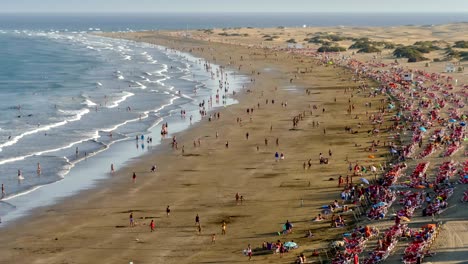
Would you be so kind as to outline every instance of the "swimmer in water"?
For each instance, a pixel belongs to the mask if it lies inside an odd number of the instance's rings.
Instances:
[[[37,174],[40,175],[41,173],[41,167],[40,163],[37,163]]]
[[[19,181],[24,180],[24,177],[23,177],[20,169],[18,169],[18,179]]]

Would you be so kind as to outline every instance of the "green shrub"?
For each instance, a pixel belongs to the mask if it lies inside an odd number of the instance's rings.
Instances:
[[[346,48],[338,46],[337,46],[324,45],[319,48],[318,48],[317,52],[339,52],[346,51]]]
[[[373,46],[369,45],[370,46],[367,46],[358,50],[358,53],[376,53],[381,52],[381,50]]]
[[[416,62],[420,61],[429,60],[423,56],[421,52],[413,46],[404,46],[402,47],[398,47],[394,50],[393,55],[398,58],[408,58],[408,62]]]
[[[468,48],[468,41],[456,41],[453,47],[456,48]]]

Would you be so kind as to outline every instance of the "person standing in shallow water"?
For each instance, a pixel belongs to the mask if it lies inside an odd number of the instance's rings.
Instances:
[[[133,183],[137,182],[136,181],[136,174],[137,173],[133,172],[132,179]]]

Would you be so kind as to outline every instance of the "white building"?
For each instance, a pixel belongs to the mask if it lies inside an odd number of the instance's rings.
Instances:
[[[453,63],[447,63],[445,68],[445,72],[448,73],[455,72],[456,68],[455,70],[455,67]]]
[[[403,80],[408,81],[413,81],[413,74],[411,73],[406,73],[402,74],[402,76]]]

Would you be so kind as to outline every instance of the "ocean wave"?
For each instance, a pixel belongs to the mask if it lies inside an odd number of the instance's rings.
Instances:
[[[134,85],[130,85],[130,87],[144,89],[148,88],[146,86],[137,81],[130,80],[130,82]],[[143,78],[145,78],[144,76]]]
[[[173,95],[172,94],[172,98],[169,101],[169,103],[161,105],[161,106],[151,111],[151,112],[158,113],[164,109],[165,108],[169,106],[174,104],[174,101],[180,98],[179,96]]]
[[[124,92],[121,93],[125,94],[119,99],[115,101],[110,105],[107,106],[107,108],[113,108],[118,107],[120,103],[125,101],[128,97],[134,96],[134,94],[133,93],[124,91]]]
[[[48,184],[43,184],[45,185],[41,185],[35,186],[25,191],[14,194],[6,197],[0,200],[3,201],[7,201],[21,196],[26,195],[39,189]]]
[[[76,111],[58,110],[61,112],[67,114],[72,114],[76,115],[72,118],[64,120],[63,121],[47,125],[41,126],[35,129],[27,131],[19,135],[14,137],[10,140],[2,144],[0,144],[0,152],[4,150],[2,149],[5,147],[11,146],[15,144],[21,139],[26,136],[34,134],[41,132],[50,130],[50,129],[62,126],[70,122],[74,122],[79,120],[81,119],[83,115],[87,114],[91,110],[87,109],[83,109]],[[0,164],[3,164],[1,160]]]
[[[73,147],[73,146],[84,142],[89,140],[93,140],[99,137],[98,132],[99,131],[95,131],[94,136],[80,140],[72,142],[68,144],[58,148],[50,149],[29,154],[12,158],[1,160],[0,161],[0,165],[26,159],[35,156],[39,156],[50,153]]]
[[[89,107],[97,106],[97,104],[93,102],[89,99],[87,99],[81,104],[87,105]]]

